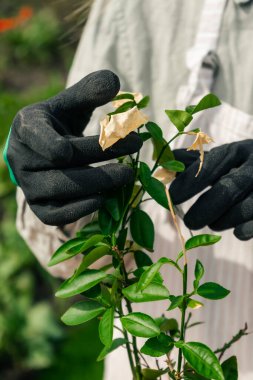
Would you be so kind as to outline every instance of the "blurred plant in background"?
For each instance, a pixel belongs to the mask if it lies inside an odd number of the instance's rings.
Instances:
[[[74,9],[65,1],[45,1],[42,8],[40,1],[33,0],[20,4],[18,0],[9,1],[1,0],[0,11],[0,118],[1,122],[0,139],[0,260],[0,379],[7,380],[37,380],[66,379],[70,380],[101,379],[103,366],[94,363],[97,355],[101,348],[97,336],[97,326],[93,322],[84,327],[69,330],[58,323],[59,316],[66,307],[65,302],[54,301],[52,295],[58,284],[58,280],[51,278],[39,265],[16,231],[15,224],[16,203],[14,186],[10,182],[8,173],[2,157],[2,150],[12,121],[18,110],[26,105],[48,98],[64,88],[67,73],[74,55],[75,45],[63,40],[67,29],[71,30],[72,26],[63,19]],[[73,29],[75,21],[72,17]]]

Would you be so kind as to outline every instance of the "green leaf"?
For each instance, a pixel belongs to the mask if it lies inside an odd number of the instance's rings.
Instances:
[[[149,302],[153,301],[164,300],[169,298],[169,292],[167,288],[163,285],[159,283],[155,282],[154,282],[152,283],[151,283],[146,287],[144,291],[137,290],[137,285],[136,283],[129,286],[122,291],[124,296],[130,301],[133,302],[137,303],[144,302]]]
[[[139,170],[140,180],[145,190],[147,188],[150,182],[151,176],[151,171],[147,164],[143,162],[140,162],[140,168]]]
[[[216,300],[224,298],[231,292],[220,285],[216,283],[210,282],[208,282],[203,284],[197,289],[197,294],[205,298],[213,300]]]
[[[138,283],[137,289],[140,290],[144,290],[153,280],[156,275],[164,264],[168,264],[173,266],[176,267],[181,273],[181,270],[177,264],[172,260],[165,257],[161,257],[157,262],[153,264],[148,268],[147,268],[141,276]]]
[[[145,369],[142,369],[143,380],[155,380],[161,377],[162,375],[167,373],[168,371],[167,369],[163,370],[160,370],[148,368],[143,368]]]
[[[210,348],[202,343],[196,342],[178,342],[174,345],[182,349],[183,355],[193,369],[199,374],[209,379],[218,380],[224,380],[224,378],[221,366],[217,358]]]
[[[103,360],[108,354],[115,350],[119,347],[127,343],[127,340],[123,338],[116,338],[115,341],[114,339],[110,348],[106,347],[104,347],[102,351],[100,353],[97,359],[98,362]]]
[[[169,298],[171,302],[171,303],[168,309],[166,310],[170,311],[176,308],[181,306],[184,300],[184,296],[175,296],[171,295]]]
[[[199,285],[199,282],[203,276],[204,274],[204,267],[202,263],[197,259],[196,261],[195,268],[195,279],[193,283],[194,287],[195,290]]]
[[[151,138],[151,134],[148,132],[141,132],[140,131],[139,136],[142,140],[144,142],[150,139]]]
[[[186,126],[191,122],[193,118],[191,114],[186,111],[180,110],[165,110],[165,112],[169,118],[171,122],[175,125],[179,132],[183,132]]]
[[[68,279],[61,284],[55,295],[60,298],[67,298],[81,293],[91,288],[100,282],[107,277],[106,273],[102,271],[93,269],[88,269],[84,272],[83,272],[78,276]]]
[[[184,380],[211,380],[204,377],[196,373],[193,369],[189,364],[190,363],[186,363],[184,367]]]
[[[185,246],[186,250],[188,250],[201,246],[208,246],[214,244],[220,240],[221,238],[221,236],[210,234],[199,234],[201,235],[196,235],[192,237],[188,240],[186,241]]]
[[[122,317],[121,320],[123,327],[131,334],[135,336],[149,338],[154,337],[160,334],[160,330],[153,319],[148,315],[143,313],[138,312],[134,312]]]
[[[156,202],[162,206],[167,209],[169,209],[168,202],[165,191],[164,186],[160,181],[152,177],[151,176],[151,172],[147,164],[140,162],[140,180],[145,190]]]
[[[103,315],[101,321],[100,319],[99,328],[99,336],[101,341],[105,346],[109,348],[112,344],[113,338],[113,334],[114,314],[114,308],[110,307],[112,308],[107,309]]]
[[[133,213],[131,214],[130,223],[130,228],[132,237],[135,242],[139,245],[147,249],[152,250],[153,250],[154,240],[155,235],[154,234],[154,226],[152,221],[148,214],[142,210],[138,209],[135,209]]]
[[[122,192],[120,191],[116,192],[112,192],[112,194],[106,196],[105,205],[106,210],[107,210],[114,220],[117,222],[120,220],[123,209]]]
[[[179,172],[183,172],[185,170],[185,166],[184,163],[176,160],[170,160],[170,161],[162,163],[161,166],[171,171]]]
[[[166,332],[168,332],[169,331],[171,335],[174,335],[175,332],[179,331],[179,328],[177,320],[173,318],[169,318],[161,317],[159,320],[159,318],[155,321],[157,322],[159,327],[161,331]]]
[[[130,93],[122,93],[124,94],[120,94],[114,97],[112,101],[122,100],[123,99],[127,99],[134,100],[134,95]]]
[[[136,106],[136,105],[135,101],[128,101],[126,102],[117,108],[115,111],[108,113],[108,116],[111,116],[116,114],[125,112],[132,108]]]
[[[221,366],[222,368],[225,380],[238,380],[238,375],[237,360],[236,356],[232,356],[223,362]]]
[[[144,272],[148,269],[148,266],[146,266],[138,268],[131,273],[133,273],[135,277],[139,279]],[[164,281],[160,273],[158,272],[157,272],[152,282],[159,283],[159,284],[163,284]]]
[[[190,298],[190,299],[187,300],[187,307],[189,307],[193,309],[197,309],[204,306],[202,302],[201,304],[201,302]]]
[[[156,123],[152,122],[148,122],[145,126],[148,131],[151,135],[153,139],[158,140],[158,141],[161,140],[163,141],[163,134],[162,130]]]
[[[174,160],[174,155],[169,146],[164,138],[162,140],[154,139],[153,137],[152,141],[154,148],[153,157],[152,157],[154,161],[158,160],[158,162],[161,166],[161,164],[170,160]]]
[[[95,246],[99,243],[103,241],[104,239],[104,235],[100,234],[99,234],[91,236],[88,240],[87,239],[84,243],[82,247],[82,252],[84,252],[89,249]]]
[[[76,233],[77,237],[81,237],[85,239],[85,240],[92,236],[96,234],[101,234],[101,229],[100,229],[98,221],[96,220],[97,221],[93,221],[85,225],[81,230]]]
[[[138,104],[137,102],[137,108],[140,109],[147,107],[149,103],[150,99],[150,97],[148,96],[146,96],[142,98],[139,102]]]
[[[67,325],[73,326],[74,325],[78,325],[86,322],[96,317],[102,313],[105,309],[102,305],[95,301],[91,300],[86,300],[77,303],[71,306],[60,319]]]
[[[110,214],[105,208],[101,208],[98,213],[99,227],[100,225],[101,230],[104,235],[110,235],[114,232],[115,232],[117,228],[117,224]]]
[[[138,268],[144,267],[145,266],[149,266],[153,264],[153,263],[150,257],[145,253],[139,250],[138,250],[134,252],[134,256],[135,262]]]
[[[164,355],[168,353],[173,348],[174,344],[174,342],[172,338],[163,333],[162,332],[159,336],[152,338],[148,339],[143,346],[140,351],[144,354],[147,355],[154,357],[159,357]]]
[[[75,274],[75,276],[79,275],[81,273],[85,270],[91,265],[98,260],[106,255],[110,255],[111,253],[111,249],[109,245],[103,244],[103,245],[96,247],[83,257],[82,263],[80,265]]]
[[[69,240],[58,248],[51,258],[48,264],[49,267],[53,266],[59,263],[69,259],[73,257],[81,252],[80,250],[83,245],[85,239],[81,238],[75,238],[70,240]],[[77,248],[74,252],[73,248]]]
[[[120,230],[119,234],[117,238],[117,245],[119,250],[123,250],[125,246],[127,236],[128,228],[127,228]]]
[[[194,114],[203,110],[215,107],[221,105],[221,102],[217,96],[211,93],[202,98],[199,103],[195,106],[191,106],[187,107],[187,111],[189,112],[189,110],[191,114]],[[189,108],[190,107],[192,108]]]

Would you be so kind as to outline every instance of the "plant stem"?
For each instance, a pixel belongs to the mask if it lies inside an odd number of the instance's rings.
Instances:
[[[138,352],[136,337],[134,336],[132,336],[133,348],[135,360],[136,366],[136,371],[137,379],[135,380],[141,380],[142,378],[141,369],[140,360]],[[126,304],[128,312],[130,313],[132,312],[132,308],[131,304],[129,300],[125,299],[126,300]]]
[[[123,333],[124,337],[126,340],[126,347],[128,356],[131,369],[133,376],[134,378],[136,373],[133,359],[130,345],[129,340],[128,334],[126,330],[123,327]],[[122,306],[120,303],[119,308],[119,313],[122,317],[124,315],[123,312]]]
[[[184,341],[185,335],[185,318],[187,306],[187,301],[185,298],[182,304],[181,315],[180,340]],[[184,297],[187,293],[187,283],[188,271],[187,262],[184,266],[183,275],[183,295]],[[178,364],[177,371],[179,375],[181,371],[182,361],[182,352],[181,348],[179,348],[178,359]]]

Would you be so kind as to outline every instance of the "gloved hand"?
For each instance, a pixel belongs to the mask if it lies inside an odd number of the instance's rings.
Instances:
[[[198,199],[189,210],[184,217],[184,221],[187,227],[194,230],[207,226],[216,231],[220,231],[233,228],[235,236],[241,240],[248,240],[253,237],[253,140],[246,140],[218,146],[206,153],[203,167],[198,177],[195,177],[199,167],[198,152],[187,152],[183,149],[174,151],[176,159],[186,162],[187,169],[177,177],[170,187],[170,192],[174,204],[179,204],[184,202],[204,190],[207,189]]]
[[[98,142],[99,136],[83,137],[82,132],[88,123],[94,109],[109,102],[118,93],[120,85],[118,77],[110,71],[102,70],[88,75],[75,85],[46,101],[25,107],[15,117],[5,149],[4,155],[12,178],[22,189],[31,208],[41,221],[50,225],[62,225],[73,222],[101,207],[104,199],[104,193],[127,184],[133,180],[133,173],[131,168],[123,164],[111,163],[97,167],[91,167],[90,164],[108,160],[125,155],[134,153],[140,149],[142,142],[136,133],[132,133],[123,140],[121,140],[112,147],[103,152]]]

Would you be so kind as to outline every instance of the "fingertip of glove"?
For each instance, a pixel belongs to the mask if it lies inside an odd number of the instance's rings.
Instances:
[[[233,232],[236,238],[237,238],[242,241],[246,241],[251,239],[252,237],[253,239],[253,221],[250,221],[239,225],[235,228]]]
[[[120,82],[118,76],[109,70],[100,70],[90,74],[86,79],[88,79],[84,82],[85,90],[89,96],[89,103],[93,103],[97,106],[105,104],[110,101],[116,96],[119,91],[120,87]]]

